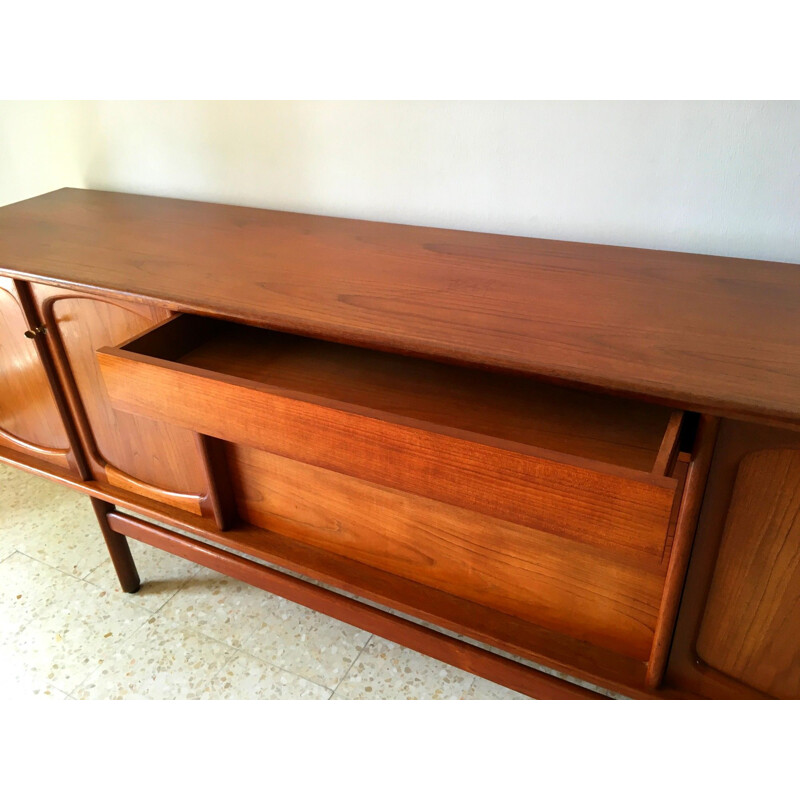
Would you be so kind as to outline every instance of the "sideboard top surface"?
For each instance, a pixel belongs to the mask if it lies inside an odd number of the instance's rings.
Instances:
[[[312,336],[433,358],[523,372],[718,413],[800,422],[800,266],[789,264],[408,226],[90,190],[63,189],[0,209],[0,272],[69,287],[98,288],[165,303],[169,307]]]

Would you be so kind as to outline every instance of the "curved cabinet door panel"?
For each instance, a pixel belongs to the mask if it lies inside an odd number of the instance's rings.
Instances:
[[[24,335],[29,327],[12,280],[0,276],[0,445],[74,471],[69,439],[35,342]]]
[[[727,517],[718,559],[697,644],[697,653],[706,664],[752,687],[775,697],[800,698],[800,450],[764,450],[747,454],[740,463]]]
[[[167,311],[138,303],[41,285],[33,285],[33,294],[45,324],[52,333],[48,338],[60,373],[67,389],[94,478],[200,515],[207,496],[207,483],[195,435],[189,431],[145,418],[116,411],[110,405],[95,355],[97,348],[116,344],[135,336],[170,316]]]
[[[776,697],[800,699],[800,432],[731,420],[722,420],[720,428],[671,649],[667,678],[669,684],[704,697],[727,699]]]

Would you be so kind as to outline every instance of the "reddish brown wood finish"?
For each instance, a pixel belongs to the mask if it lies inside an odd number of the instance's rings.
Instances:
[[[652,651],[648,660],[647,685],[654,688],[660,684],[664,674],[671,640],[690,553],[709,470],[718,428],[718,419],[704,415],[700,419],[692,456],[688,469],[675,531],[663,593],[659,605],[659,614],[654,633]]]
[[[238,522],[238,512],[229,474],[225,460],[225,442],[200,434],[195,434],[208,489],[207,500],[210,506],[211,514],[219,530],[224,531]]]
[[[32,330],[27,335],[32,335],[56,405],[69,442],[68,462],[71,470],[85,480],[91,475],[86,456],[81,443],[77,428],[73,420],[68,401],[59,378],[47,341],[47,330],[36,306],[30,284],[22,281],[13,281],[26,318]]]
[[[620,559],[613,552],[434,501],[249,448],[230,447],[230,467],[241,515],[247,522],[493,608],[645,662],[650,654],[664,581],[665,567],[655,567],[646,560]]]
[[[171,320],[159,329],[164,339],[174,329],[174,342],[132,342],[124,349],[271,386],[279,386],[295,395],[317,398],[388,418],[393,416],[500,440],[665,476],[669,470],[661,451],[670,451],[677,440],[682,414],[660,406],[564,388],[527,378],[449,365],[243,326],[184,316]]]
[[[130,550],[128,542],[125,536],[112,529],[109,524],[109,515],[116,510],[113,505],[91,496],[90,500],[106,544],[121,587],[125,593],[136,593],[140,587],[140,578]]]
[[[155,546],[237,579],[279,595],[350,624],[363,627],[379,635],[440,660],[541,699],[606,699],[600,694],[526,666],[429,628],[263,565],[118,512],[112,512],[108,517],[111,528],[121,534]]]
[[[541,416],[548,424],[525,424],[530,437],[524,444],[510,441],[510,425],[499,439],[474,430],[478,426],[448,390],[458,370],[428,364],[422,393],[415,395],[404,386],[411,370],[396,358],[371,354],[364,362],[359,350],[309,347],[290,336],[274,336],[183,317],[161,324],[120,348],[103,348],[97,355],[114,406],[266,450],[240,448],[233,453],[234,491],[242,516],[255,524],[530,621],[645,663],[654,655],[650,681],[663,670],[678,588],[670,590],[666,615],[659,609],[672,543],[669,524],[680,482],[657,473],[672,467],[677,455],[682,413],[656,408],[649,417],[635,413],[627,426],[614,408],[610,417],[626,442],[649,442],[648,473],[586,458],[580,446],[583,435],[596,453],[596,434],[583,434],[583,413],[591,415],[590,406],[573,401],[560,418],[562,392],[531,405],[530,417]],[[568,454],[539,449],[533,431],[543,430],[556,443],[572,412]],[[472,390],[485,408],[492,405],[494,381],[475,378]],[[678,569],[672,568],[671,584],[682,580],[685,554]],[[681,544],[694,525],[679,525]],[[606,444],[603,454],[610,462],[613,445]],[[613,425],[605,440],[619,436]],[[600,418],[595,408],[590,431]],[[582,551],[581,542],[599,549]],[[659,522],[648,522],[657,509]],[[656,626],[660,640],[653,651]],[[614,514],[604,516],[605,502]]]
[[[752,687],[775,697],[788,699],[800,697],[800,518],[800,450],[762,450],[746,454],[740,463],[718,558],[696,647],[698,655],[706,664]]]
[[[781,462],[783,451],[800,450],[800,435],[785,430],[725,420],[721,423],[673,639],[665,684],[697,695],[722,699],[759,698],[790,695],[789,687],[796,686],[800,635],[800,612],[796,600],[798,585],[791,565],[797,557],[792,518],[775,512],[796,501],[796,494],[786,489],[792,473]],[[737,495],[735,488],[741,465],[754,453],[767,460],[763,474],[748,476]],[[719,570],[720,582],[706,620],[710,586]],[[783,674],[764,678],[778,666]],[[703,653],[698,652],[698,638],[704,637]],[[732,576],[739,574],[737,587],[730,584]],[[719,639],[723,624],[730,634]],[[720,668],[715,668],[704,661],[703,656]],[[785,549],[778,547],[785,539]]]
[[[0,209],[0,264],[7,272],[70,287],[104,288],[165,303],[169,307],[376,348],[517,371],[673,403],[681,408],[800,423],[800,269],[793,265],[395,225],[83,190],[64,189]]]
[[[30,324],[17,289],[11,279],[0,277],[0,444],[73,471],[78,469],[71,452],[70,440],[37,345],[44,332],[28,339],[24,334],[39,326]]]
[[[671,474],[679,453],[680,432],[684,419],[684,413],[680,411],[673,411],[671,415],[662,440],[652,471],[656,475],[667,475]]]
[[[366,408],[327,397],[302,393],[281,385],[268,385],[230,375],[225,371],[225,352],[235,359],[236,350],[217,352],[217,372],[134,352],[136,342],[125,348],[104,348],[97,352],[107,390],[115,408],[199,431],[203,434],[256,447],[293,459],[551,533],[638,556],[645,554],[657,565],[661,563],[671,508],[678,483],[673,479],[437,424],[384,411],[381,407]],[[455,404],[441,396],[440,414],[452,408],[457,419]],[[249,355],[255,363],[261,360],[257,349]],[[670,413],[664,411],[662,425],[666,428]],[[574,428],[580,432],[581,417],[575,417]],[[654,440],[661,442],[664,427]]]
[[[364,605],[278,575],[113,511],[109,503],[124,507],[479,642],[637,697],[796,697],[800,693],[797,539],[800,423],[800,269],[787,265],[426,229],[64,189],[0,211],[0,272],[41,279],[36,305],[21,282],[4,321],[20,314],[32,329],[46,322],[47,333],[32,340],[48,382],[67,437],[56,442],[4,436],[0,458],[91,495],[124,587],[139,582],[125,539],[106,522],[241,578],[278,587],[420,649],[516,686],[559,693],[564,687],[528,677],[510,661],[488,659],[444,636],[362,612]],[[783,429],[723,420],[703,496],[710,424],[702,425],[679,513],[684,409],[769,422]],[[201,435],[109,410],[93,349],[133,337],[133,348],[106,352],[111,385],[130,407],[199,431]],[[678,406],[675,412],[530,382],[527,378],[461,369],[457,364],[534,376]],[[340,345],[294,338],[292,332],[371,349],[356,358]],[[220,438],[236,438],[232,486]],[[166,320],[175,310],[198,311],[218,320]],[[701,497],[700,520],[682,596],[683,577]],[[92,471],[85,466],[67,409],[78,425]],[[231,320],[286,332],[256,331],[218,321]],[[632,635],[625,616],[647,633]],[[348,494],[365,505],[346,509]],[[428,357],[421,361],[376,351]],[[282,346],[297,344],[287,360]]]
[[[68,291],[34,284],[32,290],[41,316],[48,330],[47,340],[71,405],[93,476],[117,486],[200,515],[208,491],[196,442],[190,432],[172,428],[162,423],[117,412],[110,406],[95,357],[95,350],[98,346],[126,339],[151,327],[154,322],[169,317],[166,311],[114,298]]]

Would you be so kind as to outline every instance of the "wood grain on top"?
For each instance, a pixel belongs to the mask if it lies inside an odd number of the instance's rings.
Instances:
[[[517,371],[673,403],[695,409],[800,423],[800,268],[796,265],[415,227],[95,191],[64,189],[0,209],[0,271],[63,285],[108,289],[163,302],[170,307],[323,338],[459,362]]]

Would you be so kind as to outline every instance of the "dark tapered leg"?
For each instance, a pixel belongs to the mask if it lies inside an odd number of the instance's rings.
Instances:
[[[128,593],[136,593],[140,587],[140,578],[126,537],[113,531],[108,525],[107,514],[115,509],[114,505],[92,497],[90,499],[107,546],[112,562],[114,566],[122,589]]]

